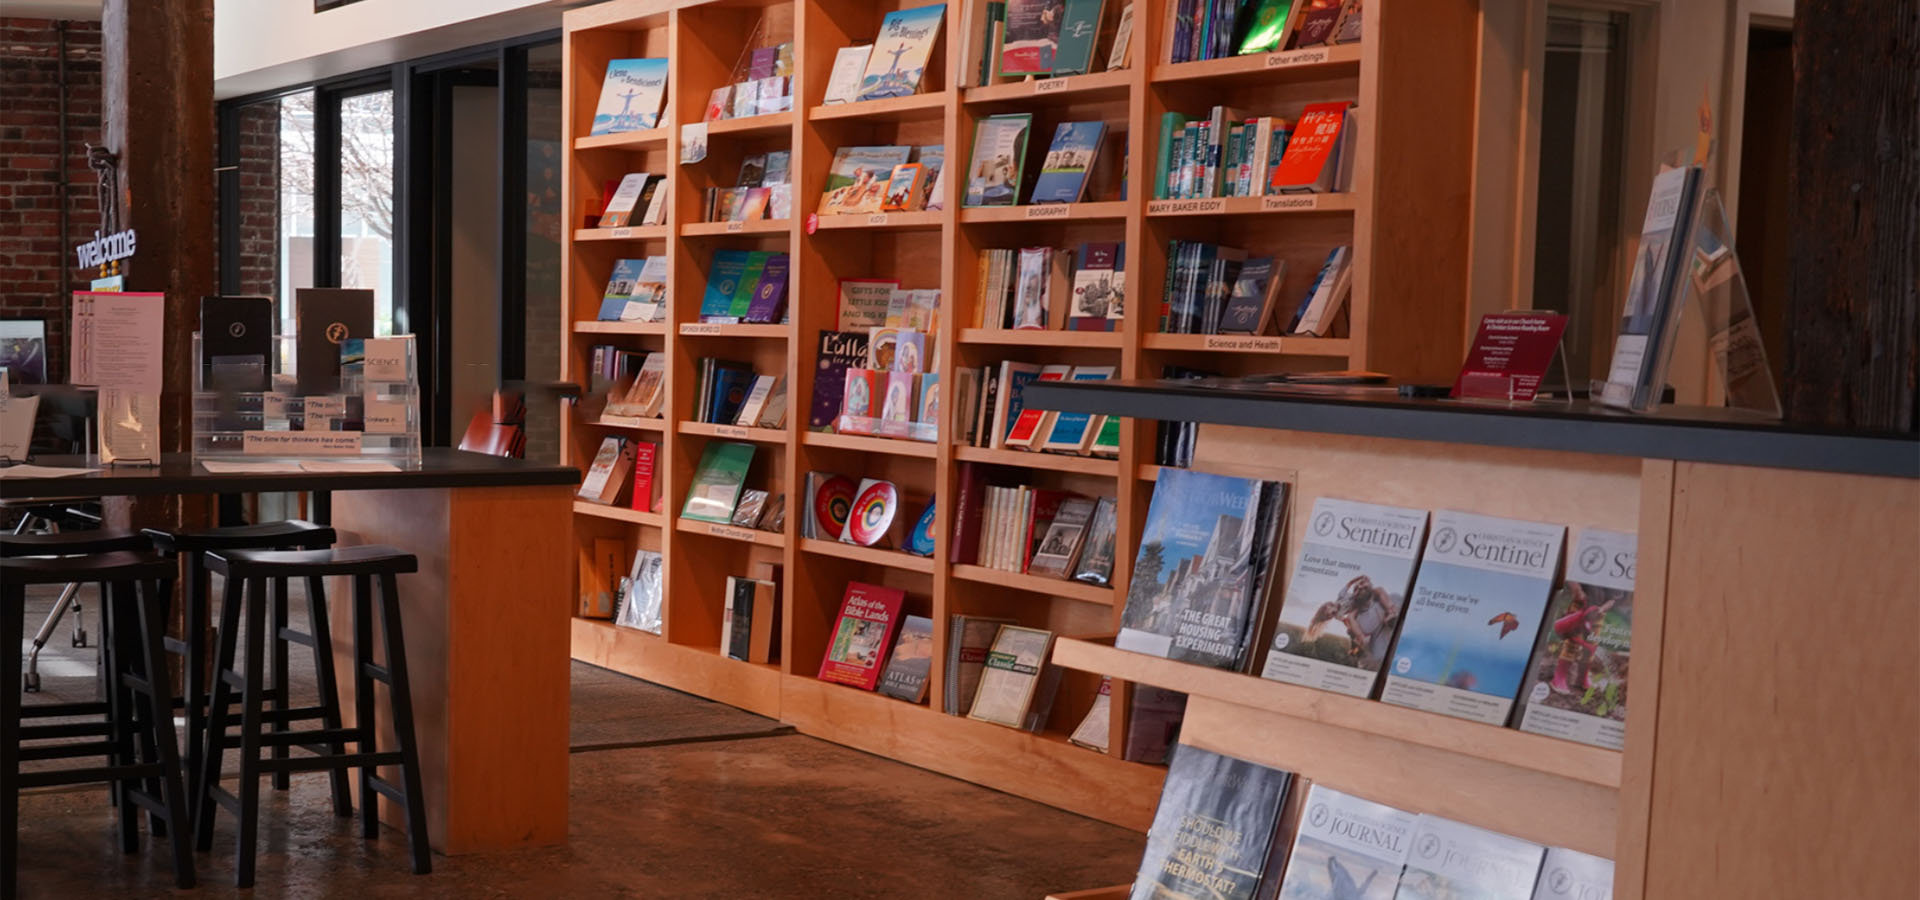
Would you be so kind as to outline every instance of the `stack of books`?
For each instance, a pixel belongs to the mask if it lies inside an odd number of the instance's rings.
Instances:
[[[938,208],[934,200],[939,196],[943,181],[945,148],[941,145],[910,146],[900,145],[842,147],[836,149],[816,212],[821,216],[915,211]]]
[[[751,221],[765,219],[788,219],[791,215],[791,153],[787,151],[774,151],[766,153],[749,155],[743,159],[736,186],[728,188],[708,188],[704,212],[704,221]]]
[[[786,321],[790,258],[786,253],[725,248],[714,251],[700,310],[700,321],[711,323],[751,323],[768,324]]]
[[[1170,47],[1170,62],[1177,63],[1327,45],[1354,43],[1362,39],[1362,0],[1257,0],[1248,4],[1234,0],[1176,0]]]
[[[1117,242],[1087,242],[1073,252],[1046,246],[1012,249],[990,248],[979,252],[974,327],[998,330],[1044,330],[1117,331],[1124,316],[1125,292],[1124,244]]]
[[[955,372],[956,440],[966,445],[995,449],[1012,449],[1081,455],[1118,456],[1120,417],[1028,409],[1022,399],[1025,386],[1034,381],[1095,381],[1112,379],[1117,369],[1111,366],[1042,365],[1015,361],[1006,361],[979,369],[963,368]]]
[[[791,79],[793,68],[793,45],[790,40],[769,45],[752,47],[744,55],[733,76],[732,82],[712,91],[704,117],[708,121],[784,112],[792,108]]]

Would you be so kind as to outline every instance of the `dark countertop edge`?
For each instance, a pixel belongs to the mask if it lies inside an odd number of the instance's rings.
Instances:
[[[58,478],[0,479],[0,500],[21,500],[57,496],[144,496],[160,494],[206,494],[299,491],[420,490],[477,487],[578,486],[581,476],[576,468],[505,459],[436,447],[425,452],[421,468],[394,472],[334,473],[210,473],[195,463],[170,455],[160,468],[125,466],[103,469],[97,474]],[[33,464],[58,467],[81,465],[79,461],[64,456],[33,459]]]
[[[1436,402],[1416,403],[1379,402],[1342,398],[1243,393],[1193,387],[1085,383],[1068,385],[1033,382],[1023,390],[1023,402],[1036,408],[1285,430],[1482,445],[1915,479],[1920,477],[1920,440],[1895,436],[1829,434],[1797,431],[1779,425],[1626,415],[1570,415]]]

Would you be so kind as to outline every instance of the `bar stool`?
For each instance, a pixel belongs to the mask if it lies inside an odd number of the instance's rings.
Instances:
[[[377,792],[404,807],[414,873],[430,873],[431,859],[396,576],[418,571],[417,558],[390,546],[367,545],[312,551],[231,551],[206,555],[207,568],[226,577],[225,598],[217,631],[216,659],[195,817],[200,850],[210,850],[216,804],[238,816],[236,884],[243,889],[253,884],[258,825],[259,780],[262,774],[359,769],[362,836],[371,839],[378,835]],[[265,726],[278,717],[265,711],[264,658],[268,585],[283,596],[287,579],[352,576],[354,726],[268,733]],[[378,751],[373,685],[376,680],[388,685],[397,751]],[[240,748],[238,793],[227,792],[220,784],[224,749]],[[373,628],[375,578],[379,579],[379,611],[384,639],[385,666],[375,662]],[[299,746],[315,756],[263,759],[263,747]],[[397,766],[401,768],[401,787],[377,776],[377,766]],[[247,643],[243,670],[234,668],[243,617]],[[238,735],[230,735],[236,692],[241,704]],[[315,642],[316,653],[324,659],[333,652],[330,638]],[[344,752],[347,741],[358,742],[358,752]]]
[[[104,782],[115,785],[122,849],[131,854],[139,848],[135,807],[148,811],[155,835],[170,834],[177,887],[190,889],[196,881],[188,840],[187,804],[172,719],[172,695],[162,651],[167,596],[172,588],[174,563],[150,552],[115,551],[81,556],[56,556],[0,559],[0,668],[17,676],[21,673],[24,606],[27,586],[104,583],[102,608],[108,647],[106,671],[109,683],[105,722],[23,725],[24,718],[57,715],[93,715],[99,704],[67,704],[23,710],[20,692],[10,686],[0,694],[0,805],[8,812],[8,826],[0,831],[0,895],[10,900],[17,894],[19,792],[24,788]],[[107,765],[25,773],[19,769],[24,761],[80,759],[107,756]],[[27,742],[102,735],[101,741],[31,746]]]
[[[144,534],[162,553],[185,558],[187,583],[184,640],[167,640],[167,649],[184,657],[187,778],[195,797],[201,788],[196,782],[205,767],[201,755],[205,740],[208,658],[205,642],[210,618],[211,577],[205,562],[209,553],[245,550],[317,550],[332,546],[336,540],[335,530],[300,519],[275,522],[184,531],[147,529]],[[272,681],[264,691],[275,733],[286,732],[289,722],[320,718],[325,728],[338,729],[341,723],[333,657],[320,648],[331,644],[323,579],[307,578],[310,632],[292,630],[284,581],[277,581],[269,604],[272,621],[268,660]],[[292,710],[289,692],[289,643],[296,643],[314,649],[320,705]],[[344,817],[351,815],[351,801],[345,773],[336,771],[331,779],[335,814]],[[276,772],[272,783],[277,790],[287,790],[291,783],[287,772]],[[289,747],[277,743],[272,749],[275,760],[286,759]]]

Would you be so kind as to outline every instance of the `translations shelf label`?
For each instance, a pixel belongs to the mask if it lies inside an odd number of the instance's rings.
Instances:
[[[1031,205],[1025,208],[1025,219],[1061,219],[1068,218],[1071,211],[1070,205],[1058,203]]]
[[[246,454],[273,455],[359,455],[362,450],[362,435],[358,432],[310,432],[249,430],[243,433],[242,452]]]
[[[1291,51],[1269,53],[1264,56],[1264,68],[1280,68],[1294,66],[1316,64],[1326,62],[1330,57],[1329,51],[1324,46]]]
[[[1318,194],[1272,194],[1263,196],[1261,206],[1263,211],[1309,210],[1318,208],[1320,203]]]
[[[1226,198],[1210,198],[1184,199],[1150,201],[1147,211],[1149,215],[1180,215],[1218,213],[1226,210]]]
[[[1206,335],[1203,345],[1205,350],[1213,350],[1247,352],[1280,352],[1282,345],[1282,338],[1275,336],[1233,335]]]

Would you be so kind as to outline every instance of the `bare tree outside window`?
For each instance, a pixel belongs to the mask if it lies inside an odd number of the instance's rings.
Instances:
[[[282,187],[283,215],[301,217],[312,228],[317,165],[338,165],[340,198],[340,287],[372,289],[375,293],[376,329],[382,335],[392,334],[394,185],[393,92],[377,91],[344,97],[339,102],[340,137],[338,161],[317,161],[314,130],[316,95],[310,91],[283,99],[283,144]]]

